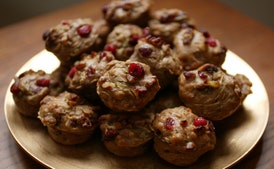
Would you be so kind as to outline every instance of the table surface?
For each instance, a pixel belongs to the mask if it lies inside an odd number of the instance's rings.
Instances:
[[[274,32],[256,21],[214,0],[200,1],[202,0],[171,0],[167,1],[155,0],[154,8],[179,8],[185,10],[194,19],[197,26],[208,30],[232,51],[240,56],[255,70],[262,80],[267,90],[270,102],[270,112],[268,124],[264,134],[261,139],[255,147],[246,157],[232,168],[267,169],[274,168],[274,160],[272,160],[274,153],[273,138],[274,140],[274,116],[273,112],[274,100],[274,90],[271,88],[274,84],[274,79],[272,75],[274,71],[274,55]],[[82,17],[90,17],[94,19],[101,18],[101,6],[107,2],[106,0],[91,0],[86,2],[27,20],[6,27],[0,28],[0,73],[0,103],[1,107],[0,116],[0,168],[42,168],[42,166],[35,161],[19,148],[9,131],[5,121],[4,112],[4,96],[10,82],[19,68],[28,60],[40,51],[44,49],[44,44],[42,40],[42,33],[48,28],[56,24],[63,19],[70,19]]]

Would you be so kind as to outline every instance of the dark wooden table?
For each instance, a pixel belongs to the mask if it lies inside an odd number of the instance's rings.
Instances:
[[[254,149],[242,160],[233,168],[246,169],[269,169],[274,168],[274,160],[272,160],[274,153],[274,116],[273,112],[274,108],[274,92],[273,88],[274,83],[274,79],[273,75],[274,71],[274,31],[268,28],[248,17],[214,0],[168,0],[170,1],[155,0],[155,8],[168,8],[175,7],[186,10],[194,19],[197,25],[208,30],[231,50],[240,56],[251,65],[261,78],[267,90],[270,101],[270,113],[268,125],[263,136]],[[96,19],[101,17],[101,6],[107,2],[104,0],[91,0],[84,3],[30,19],[0,29],[0,96],[0,104],[1,108],[0,117],[0,168],[8,168],[12,169],[25,168],[42,168],[42,166],[35,161],[19,148],[9,131],[5,121],[4,112],[4,96],[11,79],[20,67],[35,54],[44,49],[44,44],[42,40],[42,33],[48,28],[54,25],[63,19],[68,19],[93,16],[92,18]]]

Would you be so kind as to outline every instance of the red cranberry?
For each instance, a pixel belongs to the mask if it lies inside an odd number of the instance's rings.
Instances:
[[[94,75],[96,71],[93,67],[89,66],[86,73],[87,76],[90,77]]]
[[[198,74],[201,79],[206,80],[207,80],[208,76],[205,72],[201,71],[198,71]]]
[[[135,45],[137,44],[139,37],[138,35],[134,34],[130,36],[129,40],[129,44],[134,46]]]
[[[153,50],[149,47],[147,46],[143,46],[138,49],[138,50],[140,54],[144,57],[148,57],[152,54]]]
[[[102,11],[104,15],[106,14],[109,8],[109,5],[107,4],[102,7]]]
[[[202,117],[199,117],[195,119],[193,123],[194,125],[194,126],[198,127],[202,127],[207,125],[208,121]]]
[[[203,33],[204,37],[209,38],[210,36],[209,32],[204,30],[200,31]]]
[[[114,54],[115,56],[117,48],[115,45],[109,44],[107,45],[106,45],[104,49],[105,51],[109,51],[113,53],[111,54]]]
[[[92,30],[92,26],[87,24],[85,25],[80,26],[77,30],[77,33],[83,38],[84,38],[88,37]]]
[[[143,29],[142,32],[142,36],[145,37],[149,35],[151,35],[151,31],[149,27],[147,27]]]
[[[164,40],[160,37],[157,37],[149,35],[150,36],[146,36],[145,38],[147,41],[147,42],[159,48],[162,48],[160,47],[164,44]]]
[[[76,67],[72,67],[68,74],[70,78],[73,78],[74,75],[77,70]]]
[[[103,139],[106,140],[111,140],[115,138],[118,134],[118,131],[115,129],[109,128],[104,132]]]
[[[99,55],[99,60],[102,60],[105,56],[106,58],[107,53],[105,52],[101,52]]]
[[[209,46],[214,47],[218,46],[217,45],[217,42],[212,38],[207,38],[206,42]]]
[[[196,77],[195,73],[189,72],[184,72],[184,75],[187,80],[190,79],[192,79]]]
[[[20,92],[20,90],[18,82],[14,82],[11,87],[10,89],[11,93],[16,94]]]
[[[174,119],[169,117],[169,118],[166,119],[164,126],[167,130],[173,130],[175,122]]]
[[[49,86],[50,82],[50,79],[42,78],[41,79],[37,79],[36,84],[36,85],[44,87]]]
[[[63,20],[62,25],[69,25],[69,22],[65,21],[64,22]]]
[[[131,76],[139,78],[143,77],[145,73],[143,68],[142,65],[135,63],[131,63],[128,68],[128,71]]]
[[[180,124],[182,127],[186,127],[187,125],[187,120],[183,119],[185,120],[181,120]]]
[[[83,68],[87,65],[84,63],[80,63],[78,64],[74,67],[78,70],[84,69]]]

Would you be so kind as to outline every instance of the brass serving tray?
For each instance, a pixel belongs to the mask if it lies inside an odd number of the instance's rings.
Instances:
[[[8,88],[6,93],[4,106],[5,112],[5,116],[8,127],[15,140],[22,149],[28,154],[43,165],[49,168],[72,168],[117,169],[167,169],[180,168],[167,163],[159,158],[152,148],[146,153],[138,157],[130,158],[124,158],[113,155],[106,150],[100,140],[100,137],[98,133],[87,143],[75,146],[66,146],[55,143],[49,136],[46,130],[38,119],[32,119],[21,116],[16,110],[12,96]],[[250,79],[253,84],[252,89],[253,93],[248,96],[244,102],[242,108],[231,117],[215,124],[217,137],[217,144],[214,150],[205,154],[193,165],[183,168],[199,169],[203,168],[212,169],[228,168],[235,164],[249,153],[259,140],[264,132],[267,124],[269,113],[269,102],[266,90],[261,80],[254,70],[243,60],[239,56],[228,50],[225,62],[222,67],[227,70],[228,73],[233,74],[240,73],[245,75]],[[36,70],[40,69],[50,72],[60,65],[55,56],[45,50],[43,50],[22,66],[17,75],[26,70],[31,69]]]

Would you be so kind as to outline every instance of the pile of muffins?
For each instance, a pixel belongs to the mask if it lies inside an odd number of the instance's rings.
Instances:
[[[14,82],[10,89],[19,113],[28,117],[38,118],[47,129],[51,138],[58,143],[66,145],[80,144],[94,138],[93,132],[97,130],[101,132],[102,141],[108,151],[118,156],[134,157],[145,153],[149,146],[153,144],[154,149],[161,158],[170,163],[179,166],[191,165],[202,155],[215,148],[216,140],[214,122],[223,120],[235,113],[251,90],[252,83],[243,74],[230,75],[221,67],[225,59],[227,49],[207,31],[198,29],[187,13],[179,9],[162,9],[151,11],[152,2],[148,0],[113,0],[102,7],[103,18],[95,21],[90,18],[81,18],[62,21],[58,24],[48,29],[43,35],[46,49],[54,54],[60,61],[59,67],[50,74],[46,73],[42,70],[29,70],[14,78]]]

